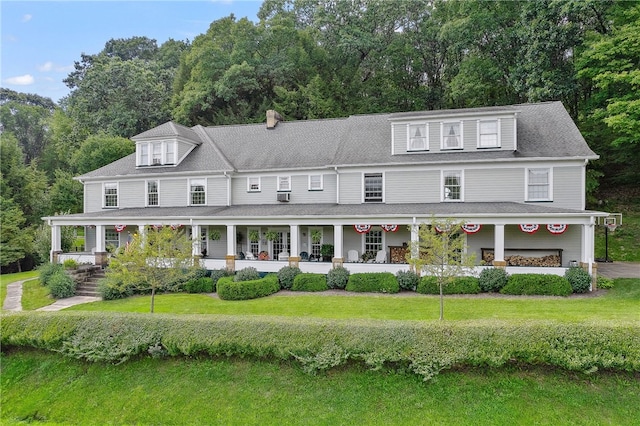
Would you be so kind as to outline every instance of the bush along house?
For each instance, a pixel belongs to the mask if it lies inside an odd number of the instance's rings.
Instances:
[[[207,269],[256,267],[260,271],[276,271],[286,265],[298,266],[305,272],[326,272],[333,266],[343,264],[353,272],[407,270],[407,245],[419,237],[415,226],[443,217],[463,222],[468,252],[475,253],[479,269],[487,264],[525,272],[561,273],[575,263],[591,270],[594,266],[594,225],[605,213],[585,210],[585,182],[587,161],[597,159],[561,103],[547,102],[493,107],[349,116],[345,118],[287,122],[276,111],[268,110],[265,124],[188,127],[169,122],[133,137],[136,153],[76,178],[84,184],[84,213],[45,217],[52,229],[52,261],[73,257],[79,261],[105,265],[112,249],[126,244],[134,233],[148,232],[151,227],[170,226],[181,229],[194,240],[193,252]],[[86,253],[60,253],[60,227],[84,226]]]

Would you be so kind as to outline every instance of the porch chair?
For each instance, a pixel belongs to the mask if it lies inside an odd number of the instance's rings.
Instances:
[[[375,263],[386,263],[386,251],[382,250],[381,250],[379,251],[378,251],[376,256]]]
[[[353,263],[358,262],[359,258],[359,255],[357,250],[349,250],[347,253],[347,261]]]
[[[278,254],[278,260],[281,261],[285,261],[289,259],[289,253],[287,252],[282,252]]]
[[[252,252],[248,251],[247,251],[245,255],[245,260],[256,260],[256,258]]]
[[[304,251],[303,250],[300,254],[300,261],[309,261],[309,256],[308,252]]]

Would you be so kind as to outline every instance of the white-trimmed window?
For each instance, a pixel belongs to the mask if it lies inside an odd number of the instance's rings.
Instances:
[[[526,170],[526,201],[552,201],[552,190],[551,186],[552,176],[552,169],[548,168],[531,168]]]
[[[120,245],[119,234],[114,228],[106,227],[105,230],[105,248],[110,247],[114,249],[118,248]]]
[[[493,148],[500,147],[500,124],[499,120],[478,120],[477,124],[478,140],[478,148]]]
[[[162,163],[162,143],[160,142],[155,142],[153,143],[152,144],[152,160],[151,164],[154,165],[161,165]]]
[[[148,144],[140,144],[138,150],[139,155],[139,159],[138,164],[141,165],[148,165],[149,163],[149,149]]]
[[[146,189],[147,195],[146,193],[147,206],[159,206],[159,180],[147,180],[146,183]]]
[[[309,175],[309,185],[308,187],[310,191],[319,191],[323,190],[323,175],[319,174],[317,175]]]
[[[459,149],[463,148],[462,141],[462,123],[458,121],[459,122],[447,122],[441,123],[441,132],[442,140],[441,149],[445,150],[450,149]]]
[[[365,173],[363,177],[363,186],[364,202],[383,202],[383,173]]]
[[[444,170],[442,173],[442,201],[463,201],[463,172],[460,170]]]
[[[428,124],[408,124],[408,140],[407,151],[423,151],[429,149],[428,144]]]
[[[160,141],[154,142],[145,142],[136,144],[137,154],[137,166],[149,166],[172,165],[176,163],[176,142],[172,141],[164,142]]]
[[[278,180],[277,191],[291,191],[291,176],[278,176],[277,180],[277,182]]]
[[[164,163],[167,164],[175,164],[175,144],[173,143],[166,143],[165,146],[165,159]]]
[[[383,232],[380,228],[376,230],[372,229],[368,233],[363,234],[364,242],[364,252],[367,253],[367,252],[371,253],[375,256],[380,250],[383,250]]]
[[[206,205],[206,179],[190,179],[189,184],[189,197],[190,205]]]
[[[250,192],[260,192],[261,190],[261,181],[260,177],[248,177],[247,180],[247,191]]]
[[[118,183],[116,182],[103,183],[104,203],[104,207],[110,208],[114,207],[118,207]]]

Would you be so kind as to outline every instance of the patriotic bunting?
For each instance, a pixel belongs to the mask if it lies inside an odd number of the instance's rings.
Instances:
[[[481,228],[481,225],[479,224],[464,224],[463,226],[462,224],[462,229],[465,233],[469,234],[473,234],[478,232]]]
[[[538,231],[539,227],[539,225],[537,224],[519,224],[521,231],[527,233],[532,234]]]
[[[175,230],[181,227],[183,225],[177,224],[171,224],[170,226],[172,230]]]
[[[398,225],[380,225],[383,230],[387,232],[396,232],[398,229]]]
[[[370,231],[371,227],[371,225],[354,225],[354,229],[357,230],[355,231],[361,234],[367,233]]]
[[[437,225],[435,225],[435,230],[440,233],[447,232],[451,230],[451,227],[449,226],[441,227]]]
[[[565,232],[567,230],[568,226],[567,224],[547,224],[546,227],[548,231],[552,234],[561,234]]]
[[[119,233],[123,231],[126,227],[126,225],[115,225],[114,227],[116,231],[117,232]]]

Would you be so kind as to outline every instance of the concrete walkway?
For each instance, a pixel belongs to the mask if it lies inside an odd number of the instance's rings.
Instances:
[[[615,262],[608,263],[602,262],[598,263],[598,269],[597,271],[599,275],[609,278],[640,278],[640,263],[628,262],[621,262],[613,261]]]
[[[2,309],[5,311],[11,311],[15,312],[22,311],[22,307],[21,300],[23,291],[22,288],[24,282],[29,280],[22,280],[7,285],[7,292]],[[58,311],[70,306],[102,300],[101,298],[88,296],[73,296],[73,297],[56,300],[53,304],[37,309],[37,311]]]

